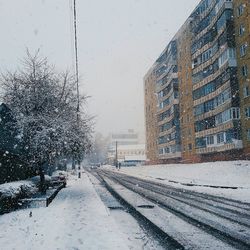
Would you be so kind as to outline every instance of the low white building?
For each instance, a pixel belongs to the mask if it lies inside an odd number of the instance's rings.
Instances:
[[[132,159],[145,161],[146,159],[145,148],[145,144],[137,144],[135,145],[118,145],[117,147],[117,151],[118,159],[119,161],[123,161],[127,159],[128,161],[129,157]]]
[[[125,145],[121,145],[117,144],[117,158],[119,162],[123,163],[130,162],[137,163],[141,163],[146,161],[145,146],[145,144]],[[109,154],[108,156],[110,164],[115,163],[116,157],[116,147],[111,147],[113,148],[109,150]]]
[[[130,129],[124,132],[116,133],[112,133],[110,136],[110,146],[115,146],[117,142],[118,144],[119,145],[134,145],[139,143],[139,137],[138,133],[137,133],[132,129]]]
[[[110,143],[108,151],[108,160],[109,164],[113,164],[112,165],[116,163],[116,154],[117,156],[117,160],[120,162],[127,162],[140,163],[146,161],[145,144],[141,144],[139,140],[139,134],[134,131],[133,129],[129,129],[129,130],[124,132],[116,133],[111,134],[110,139]]]

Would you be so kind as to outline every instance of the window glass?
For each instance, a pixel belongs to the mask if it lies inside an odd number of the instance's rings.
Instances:
[[[224,142],[224,133],[221,133],[217,134],[217,143],[219,144]]]

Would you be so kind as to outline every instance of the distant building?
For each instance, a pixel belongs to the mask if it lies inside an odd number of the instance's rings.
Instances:
[[[126,164],[127,163],[134,163],[136,166],[136,163],[144,163],[146,160],[145,148],[145,144],[139,144],[135,145],[118,145],[117,148],[117,153],[118,161]]]
[[[115,133],[111,134],[110,138],[111,142],[111,146],[115,146],[116,142],[120,145],[134,145],[139,143],[139,137],[138,133],[137,133],[132,129],[127,130],[129,131],[119,133]]]
[[[133,130],[131,129],[125,132],[111,134],[110,139],[110,143],[108,151],[108,160],[109,164],[115,164],[116,158],[116,153],[117,155],[117,160],[121,162],[124,162],[129,157],[133,157],[134,160],[140,161],[144,161],[146,160],[145,151],[145,144],[139,144],[139,135]]]

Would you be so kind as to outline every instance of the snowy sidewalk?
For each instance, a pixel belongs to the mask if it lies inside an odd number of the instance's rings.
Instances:
[[[48,250],[63,249],[83,249],[92,250],[128,249],[123,240],[123,235],[119,230],[115,222],[96,193],[86,174],[82,174],[82,178],[78,179],[70,180],[66,188],[62,190],[48,208],[41,208],[21,210],[0,216],[0,248],[6,250],[12,249],[21,250],[31,250],[44,249]],[[32,217],[28,217],[31,210],[32,212]]]

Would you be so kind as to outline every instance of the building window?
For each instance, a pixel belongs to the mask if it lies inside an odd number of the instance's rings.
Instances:
[[[250,91],[249,86],[245,86],[243,89],[243,93],[244,97],[248,97],[250,95]]]
[[[207,140],[207,145],[213,145],[214,143],[214,136],[212,135],[213,136],[209,136],[205,139]]]
[[[195,67],[199,66],[200,62],[200,58],[195,58],[192,63],[192,69],[197,68]]]
[[[192,144],[188,144],[188,148],[190,152],[192,149]]]
[[[232,107],[234,108],[231,108],[231,114],[230,112],[231,119],[240,119],[240,108],[236,107]]]
[[[165,153],[170,153],[170,148],[168,147],[165,148]]]
[[[228,53],[226,49],[221,55],[219,58],[219,67],[223,66],[227,61],[228,59]]]
[[[212,55],[212,49],[209,49],[203,53],[202,56],[202,63],[203,63],[210,59]]]
[[[247,49],[247,43],[246,43],[240,46],[240,56],[242,57],[246,55]]]
[[[223,66],[229,59],[235,59],[236,57],[236,53],[235,48],[229,48],[223,52],[219,58],[218,64],[219,62],[219,67]]]
[[[242,4],[240,4],[237,9],[237,13],[239,17],[240,16],[243,14],[244,10],[244,5]]]
[[[247,140],[250,141],[250,129],[247,129]]]
[[[245,28],[244,24],[241,24],[239,28],[239,35],[242,36],[243,36],[245,32]]]
[[[219,144],[224,142],[224,133],[223,132],[218,134],[217,135],[217,143]]]
[[[173,153],[176,153],[177,150],[175,145],[172,145],[171,148],[171,150],[169,150]]]
[[[206,140],[203,136],[202,138],[196,138],[195,142],[196,148],[205,148],[206,146]]]
[[[215,124],[218,125],[226,122],[233,119],[240,119],[240,108],[236,107],[233,107],[233,108],[226,110],[221,113],[219,113],[219,114],[215,116]]]
[[[163,148],[162,148],[158,150],[159,155],[161,155],[165,152],[163,152]]]
[[[247,65],[243,65],[241,69],[242,71],[242,76],[247,76],[248,74],[248,69]]]
[[[250,107],[249,107],[245,109],[245,114],[247,118],[250,118]]]

